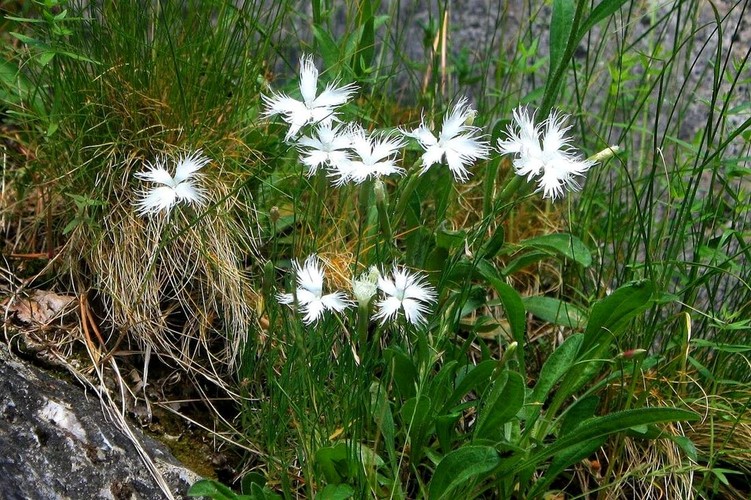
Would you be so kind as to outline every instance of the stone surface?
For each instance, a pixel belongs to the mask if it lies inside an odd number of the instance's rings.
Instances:
[[[6,500],[23,499],[145,499],[184,498],[189,486],[199,478],[179,463],[163,445],[144,435],[138,429],[130,428],[168,485],[169,492],[162,491],[145,465],[133,443],[106,414],[97,395],[63,380],[58,380],[43,370],[15,357],[4,343],[0,343],[0,451],[0,497]]]

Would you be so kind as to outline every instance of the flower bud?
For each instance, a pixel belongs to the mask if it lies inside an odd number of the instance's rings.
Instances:
[[[353,294],[361,308],[367,308],[371,300],[377,292],[377,282],[380,275],[379,271],[375,266],[371,266],[368,273],[361,274],[360,277],[352,280],[352,288]]]
[[[616,154],[621,151],[620,147],[616,145],[613,145],[593,155],[589,159],[595,162],[601,163],[606,160],[612,157]]]

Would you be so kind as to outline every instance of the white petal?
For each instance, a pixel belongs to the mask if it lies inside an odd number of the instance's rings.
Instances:
[[[427,148],[425,152],[422,156],[422,169],[420,173],[423,174],[433,165],[441,162],[445,152],[444,149],[436,144]]]
[[[324,304],[320,300],[316,300],[309,303],[301,308],[301,312],[305,314],[303,321],[306,324],[311,324],[319,319],[323,314],[326,308]]]
[[[351,303],[343,292],[336,292],[334,293],[328,294],[321,297],[321,301],[327,309],[336,311],[340,312],[347,308],[351,306]]]
[[[564,187],[566,184],[566,176],[561,176],[559,172],[551,168],[546,168],[543,172],[543,174],[540,178],[538,191],[543,190],[543,198],[550,198],[553,200],[563,196],[564,191]]]
[[[391,296],[377,302],[378,311],[372,318],[377,321],[380,320],[382,324],[394,318],[398,312],[401,306],[401,301],[394,297]]]
[[[308,167],[307,175],[310,176],[315,174],[320,166],[328,163],[329,155],[330,154],[323,151],[315,150],[308,150],[303,152],[304,156],[301,157],[302,163]]]
[[[315,302],[320,301],[320,296],[317,294],[306,289],[302,287],[298,287],[296,291],[297,301],[301,306],[305,306],[311,303]]]
[[[386,294],[390,296],[396,296],[398,292],[394,283],[395,282],[390,279],[379,275],[378,282],[378,288]]]
[[[565,134],[572,126],[565,126],[565,123],[568,117],[553,110],[545,123],[545,133],[543,139],[543,150],[546,151],[562,150],[568,148],[570,139],[566,138]]]
[[[429,147],[437,144],[438,140],[435,136],[425,124],[423,121],[420,125],[417,129],[415,129],[411,132],[401,131],[405,136],[413,138],[417,140],[424,149],[428,149]]]
[[[446,155],[447,163],[455,179],[460,182],[465,182],[469,179],[470,173],[465,166],[465,162],[461,155],[452,149],[446,149]]]
[[[474,115],[474,111],[467,106],[467,101],[466,97],[462,97],[454,106],[451,112],[445,117],[439,139],[442,142],[451,138],[466,130],[469,126],[465,124],[468,118]]]
[[[168,212],[176,201],[176,194],[173,188],[166,186],[159,186],[143,193],[141,198],[136,204],[139,215],[155,214],[163,210]]]
[[[263,114],[268,117],[279,114],[286,115],[297,113],[301,107],[306,110],[304,103],[290,97],[285,94],[281,93],[272,92],[271,97],[262,94],[262,99],[266,105],[266,109]]]
[[[203,205],[205,201],[205,192],[201,189],[197,187],[190,181],[184,181],[177,186],[174,190],[178,200],[183,201],[190,204]]]
[[[153,165],[147,161],[146,163],[149,170],[142,172],[136,173],[134,177],[145,181],[159,183],[168,186],[174,186],[175,184],[174,180],[167,170],[165,168],[160,160],[156,160],[158,161]]]
[[[314,254],[307,258],[302,269],[297,262],[293,262],[293,266],[297,273],[297,280],[299,287],[304,289],[312,293],[317,297],[320,298],[322,294],[324,274],[320,267],[320,264],[316,255]]]
[[[336,88],[334,83],[330,83],[325,89],[314,101],[314,107],[324,107],[332,109],[346,103],[357,88],[353,83]]]
[[[208,157],[203,156],[201,150],[199,150],[191,154],[187,154],[179,159],[176,169],[176,173],[174,178],[176,183],[179,183],[191,177],[195,173],[211,161]]]
[[[292,293],[284,293],[282,294],[277,294],[277,301],[281,304],[288,305],[293,304],[294,300],[294,297]]]
[[[313,59],[311,55],[303,55],[300,60],[300,80],[299,87],[306,107],[311,108],[316,97],[317,87],[318,71],[314,64]]]
[[[404,299],[402,302],[402,306],[404,310],[405,317],[407,321],[413,324],[418,324],[426,321],[424,314],[428,313],[429,309],[425,305],[418,301],[413,299]]]

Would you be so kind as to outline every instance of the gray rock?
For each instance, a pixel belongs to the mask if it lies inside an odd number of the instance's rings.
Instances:
[[[168,490],[163,492],[145,465],[132,441],[119,429],[116,419],[108,419],[97,395],[53,377],[45,371],[15,357],[4,343],[0,343],[0,451],[0,497],[7,500],[20,499],[143,499],[184,498],[189,487],[199,477],[181,465],[169,452],[165,446],[142,434],[139,429],[129,428],[166,482]]]

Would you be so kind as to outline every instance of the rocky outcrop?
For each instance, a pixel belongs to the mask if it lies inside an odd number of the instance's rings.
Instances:
[[[45,371],[15,357],[4,343],[0,343],[0,497],[7,500],[22,499],[143,499],[184,498],[189,487],[199,478],[179,463],[163,445],[144,435],[101,404],[98,395],[65,381],[56,379]],[[145,463],[151,463],[155,470],[151,473]],[[133,438],[141,444],[138,450],[133,442]],[[160,486],[154,476],[164,479]],[[144,461],[139,452],[148,456]]]

